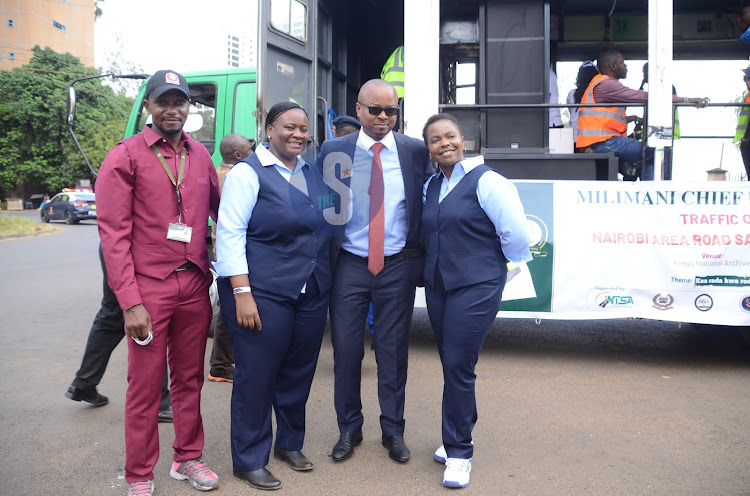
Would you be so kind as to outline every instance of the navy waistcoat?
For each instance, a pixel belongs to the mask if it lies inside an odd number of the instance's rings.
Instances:
[[[331,192],[319,172],[308,165],[303,168],[308,190],[308,196],[291,184],[272,166],[265,167],[253,156],[246,161],[258,174],[260,186],[257,201],[248,225],[246,252],[251,286],[297,300],[304,284],[313,275],[322,294],[329,290],[331,283],[331,273],[329,249],[332,240],[330,227],[323,217],[320,200]]]
[[[476,194],[478,179],[486,172],[497,173],[486,165],[479,165],[464,176],[442,202],[439,202],[441,182],[436,176],[429,183],[422,215],[422,237],[426,252],[426,258],[424,274],[426,284],[434,287],[436,270],[439,270],[446,291],[498,278],[507,275],[507,260],[503,253],[494,225],[480,206]]]

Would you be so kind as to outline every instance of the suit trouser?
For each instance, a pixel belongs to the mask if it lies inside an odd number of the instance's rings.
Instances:
[[[278,448],[295,451],[302,449],[305,435],[305,408],[314,376],[326,322],[329,294],[320,294],[315,280],[312,276],[307,282],[306,291],[295,300],[254,287],[253,294],[262,324],[262,330],[251,330],[237,324],[235,299],[228,278],[220,278],[218,284],[223,318],[228,328],[235,359],[235,369],[231,405],[231,446],[234,471],[253,471],[264,467],[269,463],[272,435],[272,409],[275,414],[277,427],[275,444]]]
[[[435,287],[424,286],[428,313],[434,332],[443,368],[444,384],[442,406],[442,438],[448,457],[467,459],[473,457],[472,432],[478,417],[476,405],[475,386],[476,379],[475,368],[482,345],[499,309],[506,276],[496,279],[448,291],[444,289],[440,271],[436,270]]]
[[[208,292],[212,274],[205,274],[197,268],[172,273],[164,281],[136,274],[136,278],[143,302],[152,320],[153,341],[143,347],[128,338],[128,387],[126,395],[125,428],[126,453],[125,474],[128,483],[153,479],[153,469],[159,457],[158,412],[163,370],[168,359],[169,365],[175,436],[173,445],[175,462],[201,458],[204,444],[204,434],[200,408],[200,394],[204,379],[204,365],[206,342],[212,314]]]
[[[101,268],[103,275],[103,294],[100,308],[93,322],[88,338],[81,364],[71,385],[77,388],[87,390],[95,389],[101,381],[109,362],[111,355],[125,335],[123,314],[116,297],[109,286],[107,280],[107,273],[102,251],[100,244],[99,249],[99,256]],[[170,406],[170,393],[168,387],[168,378],[165,372],[163,380],[160,410]]]
[[[407,274],[407,259],[399,258],[389,261],[377,276],[372,276],[367,267],[367,261],[342,250],[338,255],[331,294],[331,333],[334,355],[335,390],[334,399],[338,424],[340,432],[355,432],[362,427],[364,420],[361,401],[361,364],[364,354],[363,324],[371,301],[373,305],[374,326],[377,330],[374,336],[378,383],[378,396],[381,409],[380,423],[383,436],[399,436],[404,434],[405,388],[407,377],[409,333],[412,317],[415,288]]]

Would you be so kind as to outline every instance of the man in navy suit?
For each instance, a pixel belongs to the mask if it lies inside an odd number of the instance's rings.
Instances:
[[[355,110],[363,128],[358,132],[323,142],[316,164],[323,172],[326,181],[338,196],[326,214],[330,223],[346,225],[344,237],[335,243],[333,286],[331,291],[330,312],[334,352],[335,404],[340,437],[332,452],[333,461],[340,461],[353,456],[355,446],[362,442],[363,417],[360,392],[361,364],[364,353],[363,323],[372,300],[375,318],[375,352],[378,371],[378,394],[381,410],[382,443],[393,460],[407,462],[411,454],[404,442],[404,411],[409,335],[416,286],[421,285],[424,257],[420,241],[420,223],[422,208],[422,185],[433,172],[426,147],[422,141],[393,132],[398,113],[398,96],[393,86],[384,80],[374,79],[365,83],[360,90]]]

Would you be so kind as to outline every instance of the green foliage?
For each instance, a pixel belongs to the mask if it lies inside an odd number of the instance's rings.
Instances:
[[[28,65],[8,71],[0,71],[0,150],[0,186],[10,189],[22,184],[30,184],[44,191],[57,191],[82,179],[93,179],[68,130],[66,119],[67,86],[77,77],[99,74],[96,70],[84,67],[79,59],[69,54],[59,54],[49,48],[43,48],[33,47],[33,55]],[[75,122],[76,134],[96,169],[109,149],[121,139],[127,116],[132,100],[116,93],[97,78],[76,84],[78,99]]]
[[[29,235],[45,231],[50,231],[54,229],[51,226],[37,222],[33,222],[27,219],[20,217],[15,217],[4,215],[0,215],[0,239],[10,237],[17,237],[20,235]]]

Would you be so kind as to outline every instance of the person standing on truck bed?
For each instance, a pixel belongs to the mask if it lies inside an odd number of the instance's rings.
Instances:
[[[338,462],[353,456],[355,446],[362,442],[361,365],[364,349],[362,326],[371,300],[374,308],[375,348],[381,416],[382,443],[392,459],[402,462],[409,461],[410,453],[404,442],[404,411],[409,335],[416,285],[421,284],[424,259],[419,236],[422,207],[421,189],[424,182],[433,172],[426,147],[422,141],[393,132],[399,110],[397,92],[391,84],[381,79],[367,81],[360,89],[356,110],[362,127],[359,132],[324,142],[315,163],[327,178],[339,168],[340,187],[351,190],[352,216],[347,223],[344,237],[334,242],[334,274],[330,305],[331,335],[334,352],[335,391],[334,398],[340,437],[332,451],[333,460]]]
[[[148,80],[143,108],[152,116],[152,123],[139,134],[124,140],[109,152],[100,169],[97,184],[98,227],[110,285],[123,311],[128,342],[128,384],[125,409],[125,479],[129,486],[129,496],[150,496],[154,489],[154,469],[159,456],[159,439],[156,413],[159,407],[160,378],[168,359],[174,414],[174,453],[170,471],[171,478],[188,481],[194,488],[205,491],[218,487],[220,478],[203,462],[204,433],[200,410],[201,389],[204,381],[205,350],[212,313],[208,292],[212,280],[205,243],[210,215],[215,221],[219,203],[218,175],[206,148],[182,130],[191,106],[189,88],[183,76],[171,70],[159,70]]]
[[[672,177],[671,163],[672,164],[672,146],[664,146],[664,164],[663,171],[664,179],[670,180]],[[681,138],[679,115],[678,109],[674,107],[673,130],[673,141]],[[643,66],[643,78],[639,90],[643,90],[648,83],[648,61]],[[672,95],[676,95],[677,93],[675,86],[672,84]],[[644,119],[647,123],[647,108],[644,111]]]
[[[592,80],[599,72],[594,61],[590,60],[582,63],[578,70],[576,81],[576,87],[570,91],[566,98],[566,103],[581,103],[584,92]],[[570,127],[573,129],[574,143],[577,138],[578,132],[578,125],[579,107],[570,107]]]
[[[602,107],[583,107],[579,109],[577,147],[580,152],[589,149],[597,153],[614,153],[620,161],[636,164],[639,174],[625,176],[626,180],[636,180],[642,171],[642,179],[653,180],[653,149],[647,149],[645,169],[641,166],[642,160],[642,146],[640,141],[626,137],[628,122],[639,118],[632,116],[627,116],[625,107]],[[626,87],[618,81],[626,77],[627,69],[622,53],[612,50],[602,51],[597,60],[597,66],[600,74],[594,77],[585,91],[581,100],[581,104],[610,103],[648,103],[648,92],[634,90]],[[708,104],[708,98],[685,98],[672,95],[672,101],[690,103],[702,108]]]
[[[736,130],[736,134],[733,141],[735,144],[739,143],[739,147],[742,159],[746,172],[746,179],[750,181],[750,133],[748,133],[748,127],[750,112],[750,106],[745,107],[740,107]],[[746,86],[746,90],[743,96],[743,102],[750,104],[750,65],[743,72],[743,80]]]
[[[399,100],[404,98],[404,48],[402,44],[393,51],[383,66],[381,73],[381,79],[386,81],[393,85],[397,93]]]

